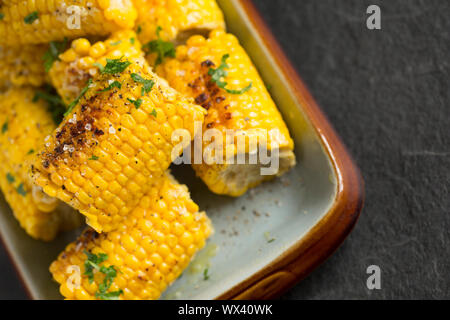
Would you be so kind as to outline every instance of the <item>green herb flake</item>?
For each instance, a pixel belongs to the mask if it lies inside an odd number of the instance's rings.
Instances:
[[[100,158],[97,156],[93,155],[87,160],[97,160]]]
[[[139,25],[137,28],[136,33],[139,34],[142,32],[142,26]]]
[[[9,183],[11,184],[15,182],[15,180],[14,176],[13,176],[9,173],[8,172],[6,176],[8,183]]]
[[[0,13],[0,20],[3,20],[4,16],[4,14],[2,13]]]
[[[92,283],[94,280],[94,270],[100,270],[100,264],[108,259],[108,258],[107,254],[101,253],[97,254],[99,255],[93,254],[85,250],[84,253],[86,254],[87,258],[87,259],[84,264],[85,270],[85,271],[84,275],[88,275],[89,283]]]
[[[203,277],[204,281],[206,281],[210,279],[210,275],[208,274],[209,270],[207,267],[206,269],[204,269],[203,273]]]
[[[101,64],[97,62],[96,62],[91,65],[95,66],[99,68],[98,69],[101,71],[99,72],[103,72],[103,71],[105,67]]]
[[[133,73],[132,72],[131,77],[134,81],[143,85],[142,89],[141,90],[141,95],[144,95],[145,93],[149,93],[152,89],[155,83],[153,80],[148,80],[143,78],[143,77],[136,73]]]
[[[30,149],[27,153],[29,155],[34,153],[36,151],[34,149]]]
[[[59,97],[54,88],[48,86],[43,89],[46,91],[37,91],[34,96],[32,102],[36,102],[41,99],[47,102],[48,106],[48,110],[51,114],[54,121],[57,125],[62,121],[65,110],[66,112],[66,107],[64,103],[60,97]]]
[[[8,129],[8,120],[6,120],[2,126],[1,130],[2,132],[3,135]]]
[[[156,53],[157,56],[154,67],[155,67],[162,63],[166,57],[170,57],[174,58],[176,53],[174,43],[162,40],[160,33],[162,29],[159,25],[156,30],[156,34],[158,39],[153,40],[142,46],[143,49],[150,53]]]
[[[84,251],[87,257],[87,259],[84,264],[85,268],[85,275],[87,275],[90,283],[94,282],[94,270],[100,272],[105,275],[103,282],[99,284],[98,289],[94,296],[103,300],[117,300],[121,294],[123,294],[122,290],[112,292],[108,292],[109,289],[117,275],[117,271],[113,265],[108,267],[99,265],[108,259],[107,255],[103,253],[93,254],[87,251]]]
[[[266,232],[265,231],[264,236],[266,239],[267,243],[271,243],[276,240],[274,237],[271,237],[270,232]]]
[[[136,100],[133,100],[129,98],[126,99],[133,104],[134,104],[136,109],[140,109],[139,108],[142,104],[143,101],[140,98]]]
[[[64,114],[64,116],[68,116],[72,111],[73,109],[79,102],[89,89],[90,85],[94,82],[93,81],[92,79],[89,79],[86,86],[84,87],[79,95],[75,100],[70,103],[67,110]]]
[[[116,80],[112,82],[109,86],[104,89],[98,92],[104,92],[114,89],[112,88],[116,88],[121,89],[122,85],[119,81]]]
[[[115,42],[111,42],[110,45],[113,46],[119,45],[119,44],[123,41],[119,40]]]
[[[157,113],[156,109],[153,109],[151,113],[149,114],[155,117],[157,117]]]
[[[24,18],[24,22],[27,24],[31,24],[36,20],[39,18],[39,14],[38,11],[35,11],[31,13]]]
[[[35,102],[36,102],[40,99],[47,101],[48,103],[55,104],[61,104],[63,103],[61,98],[59,96],[50,94],[51,93],[41,91],[37,91],[34,96],[32,101]]]
[[[107,63],[105,67],[101,71],[102,74],[110,74],[112,75],[117,74],[123,72],[130,64],[131,66],[131,62],[127,61],[121,61],[121,58],[117,59],[106,59]]]
[[[67,37],[66,39],[65,37],[63,41],[51,41],[49,44],[48,50],[44,53],[44,55],[42,59],[44,60],[44,66],[46,73],[47,71],[48,73],[52,66],[55,61],[60,61],[59,56],[67,47],[68,41]]]
[[[225,54],[222,58],[221,65],[216,69],[210,68],[208,72],[208,73],[211,77],[211,81],[216,83],[218,87],[223,89],[227,92],[231,94],[242,94],[248,91],[252,88],[252,82],[250,82],[250,84],[244,88],[239,90],[234,90],[228,89],[225,87],[229,84],[228,83],[224,81],[221,80],[227,76],[228,76],[228,71],[224,70],[230,66],[225,62],[229,58],[229,54]]]
[[[120,289],[120,290],[112,292],[101,292],[103,291],[96,292],[95,296],[100,299],[103,300],[118,300],[120,295],[123,294],[123,290]]]
[[[252,82],[250,82],[249,85],[242,89],[238,90],[233,90],[225,88],[222,89],[225,89],[228,93],[232,94],[239,95],[244,93],[248,91],[252,88]]]
[[[23,183],[21,183],[16,189],[17,192],[22,196],[26,196],[27,192],[25,191]]]
[[[133,46],[135,43],[135,38],[133,37],[131,39],[130,37],[130,42]]]

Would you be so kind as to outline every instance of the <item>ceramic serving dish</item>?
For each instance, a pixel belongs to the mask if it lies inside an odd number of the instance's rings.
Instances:
[[[189,166],[173,167],[173,174],[182,182],[188,184],[193,198],[212,219],[216,232],[182,276],[165,293],[162,299],[260,299],[276,297],[302,279],[330,255],[339,246],[355,224],[363,204],[363,183],[358,170],[338,137],[312,98],[250,1],[246,0],[218,0],[227,20],[228,29],[238,37],[259,70],[291,131],[296,146],[297,166],[282,178],[266,183],[237,199],[214,195],[196,178]],[[49,244],[33,240],[22,231],[2,197],[0,201],[0,231],[2,239],[31,298],[38,299],[61,299],[57,284],[52,281],[48,268],[50,264],[70,241],[75,239],[80,230],[64,234]]]

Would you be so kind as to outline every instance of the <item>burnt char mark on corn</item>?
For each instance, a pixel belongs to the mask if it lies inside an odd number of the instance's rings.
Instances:
[[[195,134],[194,121],[202,121],[206,112],[199,106],[193,103],[194,99],[183,96],[171,88],[152,73],[148,65],[133,62],[123,70],[114,74],[103,72],[93,77],[87,90],[83,90],[71,112],[45,143],[44,151],[39,152],[36,173],[33,178],[36,184],[42,187],[47,194],[58,198],[72,206],[87,217],[87,223],[98,232],[111,232],[117,229],[145,195],[150,187],[151,182],[162,175],[171,163],[171,152],[174,146],[170,138],[175,129],[184,128]],[[142,81],[136,81],[134,74],[140,75],[147,81],[153,81],[154,85],[149,93],[144,91]],[[116,81],[120,83],[119,87],[110,86]]]
[[[221,91],[220,89],[208,73],[210,68],[215,67],[215,64],[210,60],[206,60],[200,63],[200,76],[195,79],[187,85],[193,90],[195,98],[195,102],[200,105],[206,110],[208,110],[212,108],[219,111],[219,118],[216,123],[223,123],[232,119],[232,114],[226,111],[228,107],[225,96],[220,95]],[[213,122],[207,124],[207,128],[213,128],[216,124]]]
[[[80,251],[81,249],[86,247],[88,243],[93,241],[99,238],[101,235],[94,230],[90,228],[85,229],[83,232],[76,241],[76,245],[77,251]]]
[[[70,115],[68,120],[56,131],[53,150],[49,151],[44,151],[42,155],[42,163],[45,169],[52,165],[57,166],[57,162],[62,159],[68,159],[64,155],[68,154],[71,158],[76,151],[91,147],[98,143],[97,138],[105,133],[96,126],[96,119],[98,119],[101,114],[105,112],[98,107],[92,107],[84,103],[81,108],[76,112]],[[88,100],[93,101],[97,95],[95,95]]]

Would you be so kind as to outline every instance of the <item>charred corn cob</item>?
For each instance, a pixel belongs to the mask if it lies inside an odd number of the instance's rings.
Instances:
[[[52,1],[38,0],[20,0],[14,1],[4,1],[1,10],[4,18],[0,20],[0,45],[12,45],[45,43],[66,38],[75,38],[90,35],[106,35],[117,30],[127,28],[133,28],[137,13],[131,0],[56,0]]]
[[[60,284],[60,294],[69,299],[157,299],[166,288],[183,272],[198,250],[202,248],[213,230],[210,221],[204,212],[198,212],[198,206],[191,200],[186,186],[179,184],[168,174],[155,181],[146,195],[141,199],[138,207],[134,209],[128,218],[115,232],[98,234],[92,228],[85,231],[77,241],[68,245],[66,249],[49,268],[55,280]],[[110,271],[114,269],[110,278],[110,285],[107,289],[103,286],[108,272],[101,272],[101,266]],[[89,267],[92,262],[98,263],[100,268]]]
[[[225,24],[223,15],[215,0],[132,0],[138,12],[138,18],[136,24],[136,29],[139,35],[139,38],[143,44],[157,39],[156,31],[159,26],[162,29],[161,34],[162,39],[166,41],[183,42],[190,36],[194,34],[206,34],[215,29],[225,29]]]
[[[222,134],[223,156],[221,165],[218,160],[219,156],[214,154],[216,161],[210,159],[205,164],[205,157],[200,165],[194,160],[194,168],[197,174],[214,193],[236,196],[242,195],[247,190],[276,175],[281,175],[295,164],[295,156],[293,152],[293,141],[277,108],[249,57],[233,35],[218,30],[211,33],[209,39],[199,36],[192,36],[185,45],[179,46],[176,51],[176,58],[166,60],[156,68],[156,72],[168,81],[171,86],[180,92],[194,98],[196,102],[208,110],[203,127],[204,132],[209,129],[218,129]],[[236,161],[243,156],[248,157],[262,147],[273,153],[279,150],[279,169],[271,174],[262,175],[260,169],[265,166],[258,160],[255,164],[249,164],[249,160],[244,164],[232,164],[230,160]],[[234,130],[234,136],[226,142],[227,130]],[[203,140],[203,151],[211,143]],[[238,143],[239,136],[245,138],[245,143]],[[250,143],[259,138],[257,145]]]
[[[44,148],[39,151],[33,170],[35,182],[49,195],[60,199],[78,210],[87,217],[87,223],[98,232],[108,232],[114,230],[139,202],[142,197],[147,193],[153,179],[161,175],[169,166],[173,159],[172,148],[179,143],[172,141],[171,137],[175,129],[184,129],[194,138],[194,121],[202,123],[205,112],[201,107],[194,104],[192,99],[186,98],[168,86],[166,82],[153,74],[146,63],[142,66],[135,62],[117,59],[107,61],[106,65],[101,67],[102,71],[83,89],[82,93],[73,104],[74,108],[61,124],[45,142]]]
[[[73,41],[70,48],[59,56],[60,61],[55,61],[49,72],[51,82],[65,102],[68,104],[77,97],[88,80],[99,72],[98,64],[106,65],[106,59],[114,59],[123,58],[129,61],[134,62],[144,63],[144,54],[141,50],[141,45],[133,31],[119,31],[112,34],[110,38],[105,41],[101,41],[91,44],[88,39],[81,38]]]
[[[14,88],[1,95],[0,114],[1,131],[0,136],[0,160],[2,164],[0,168],[0,186],[16,218],[28,234],[34,238],[48,241],[53,239],[59,231],[67,230],[81,225],[80,216],[70,208],[54,198],[49,197],[43,193],[41,188],[33,185],[30,177],[28,168],[25,164],[33,155],[46,136],[52,132],[56,126],[42,102],[32,102],[34,95],[34,90],[27,88]]]
[[[47,45],[24,45],[26,46],[14,47],[10,47],[0,46],[0,90],[4,90],[11,86],[20,86],[29,85],[38,87],[44,84],[46,80],[46,74],[45,72],[42,58],[47,49]]]

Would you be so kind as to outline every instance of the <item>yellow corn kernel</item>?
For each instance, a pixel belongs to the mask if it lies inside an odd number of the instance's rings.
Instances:
[[[145,61],[143,65],[133,62],[122,72],[114,75],[100,74],[93,77],[93,81],[84,96],[54,132],[39,153],[34,165],[35,169],[34,175],[35,183],[42,187],[47,187],[54,195],[56,190],[64,189],[64,193],[56,192],[56,196],[62,195],[65,201],[88,217],[87,223],[98,232],[109,232],[116,229],[121,220],[126,218],[149,189],[152,181],[163,174],[170,164],[172,148],[178,143],[170,140],[172,132],[176,130],[167,123],[159,123],[153,120],[138,124],[142,116],[137,110],[149,110],[148,104],[154,106],[161,118],[165,118],[163,107],[158,108],[159,105],[164,105],[175,98],[178,104],[176,113],[191,121],[186,121],[182,129],[194,132],[195,121],[202,123],[205,110],[171,88],[153,73]],[[132,74],[138,74],[146,80],[154,83],[151,92],[142,92],[143,85],[133,79]],[[63,177],[64,182],[62,186],[53,182],[48,176],[55,170]],[[104,91],[113,79],[121,83],[121,88],[114,88]],[[131,102],[142,98],[142,104],[138,106]],[[86,175],[86,167],[95,174]],[[99,196],[104,201],[95,201]],[[134,170],[135,174],[130,174],[130,169]]]
[[[166,79],[172,87],[191,98],[208,110],[203,126],[203,133],[210,129],[215,129],[222,133],[223,139],[223,164],[219,164],[212,161],[208,165],[203,158],[202,164],[194,164],[193,167],[198,175],[213,192],[232,196],[239,196],[264,181],[283,174],[295,165],[294,145],[286,125],[255,67],[245,51],[240,45],[236,37],[221,30],[211,32],[208,39],[198,35],[191,37],[186,44],[176,48],[176,58],[166,58],[162,64],[156,67],[157,74]],[[279,153],[279,168],[269,175],[262,175],[260,169],[264,166],[260,162],[252,165],[248,164],[248,154],[252,151],[256,151],[252,147],[252,140],[271,151],[278,149]],[[227,76],[222,80],[227,83],[225,88],[219,86],[213,82],[208,70],[220,68],[223,57],[228,54],[226,65]],[[234,134],[240,133],[244,138],[244,143],[238,144],[237,136],[233,137],[227,146],[226,135],[226,130],[233,130]],[[243,155],[247,162],[243,164],[226,163],[228,158],[236,162],[237,155]],[[239,94],[230,92],[224,89],[239,91],[251,84],[250,89]],[[210,142],[203,140],[203,152]],[[279,134],[268,135],[271,131]],[[231,156],[227,157],[227,149]]]
[[[84,56],[89,54],[91,47],[89,40],[83,38],[79,38],[79,39],[73,41],[72,43],[72,47],[77,54],[81,56]]]
[[[75,38],[87,36],[102,36],[121,29],[128,29],[133,28],[138,13],[130,0],[95,0],[91,1],[67,0],[47,1],[5,1],[1,7],[3,16],[0,22],[0,45],[17,46],[25,44],[32,44],[47,43],[51,41],[60,41],[66,38]]]
[[[114,32],[108,40],[96,42],[92,46],[87,39],[82,38],[73,41],[70,49],[59,55],[61,61],[55,61],[52,66],[49,72],[49,77],[51,82],[63,99],[66,104],[70,104],[80,93],[85,86],[88,79],[99,73],[98,65],[106,65],[106,58],[112,59],[111,52],[115,52],[114,55],[117,58],[125,57],[128,61],[137,62],[143,64],[145,63],[143,52],[141,50],[141,45],[133,31],[125,30]]]
[[[179,0],[175,1],[157,0],[132,0],[138,12],[138,18],[136,24],[136,29],[140,31],[138,35],[142,43],[157,39],[156,29],[161,26],[160,36],[167,41],[171,41],[182,42],[191,35],[197,33],[205,34],[214,29],[225,29],[225,24],[223,15],[215,0]]]
[[[12,86],[33,86],[38,87],[42,85],[47,81],[42,58],[47,49],[47,45],[24,45],[26,46],[14,47],[8,47],[0,46],[0,90],[5,90]]]
[[[78,227],[82,221],[78,214],[53,197],[49,196],[42,191],[41,187],[54,196],[56,192],[51,191],[48,185],[44,184],[40,187],[33,185],[27,164],[35,155],[36,150],[40,147],[44,140],[56,127],[45,103],[40,101],[32,102],[35,92],[32,88],[23,88],[14,88],[0,95],[0,124],[1,128],[0,137],[0,160],[2,164],[0,168],[0,187],[16,218],[28,234],[34,238],[49,241],[55,237],[58,232]],[[62,180],[55,172],[52,176],[52,184],[58,185]]]
[[[191,211],[192,205],[186,206],[191,201],[187,187],[177,183],[170,175],[167,174],[154,182],[147,195],[132,212],[133,219],[129,219],[114,232],[98,234],[93,229],[88,229],[73,243],[68,245],[66,249],[50,267],[53,277],[60,285],[60,292],[65,298],[76,299],[93,299],[98,298],[98,287],[105,280],[101,272],[95,272],[93,284],[89,284],[85,275],[85,262],[87,258],[86,251],[95,254],[107,254],[107,259],[101,265],[107,267],[114,266],[117,274],[107,292],[116,292],[121,290],[118,299],[157,299],[161,294],[185,269],[194,256],[204,245],[206,240],[213,232],[212,225],[204,212]],[[155,203],[161,198],[165,199],[168,208],[175,213],[175,220],[182,215],[191,217],[192,223],[184,229],[184,233],[180,236],[174,233],[171,227],[178,221],[165,222],[160,225],[152,223],[158,211],[155,207]],[[72,275],[67,268],[74,265],[79,267],[81,276],[81,287],[74,291],[70,290],[67,285]],[[186,250],[176,245],[178,241]]]

